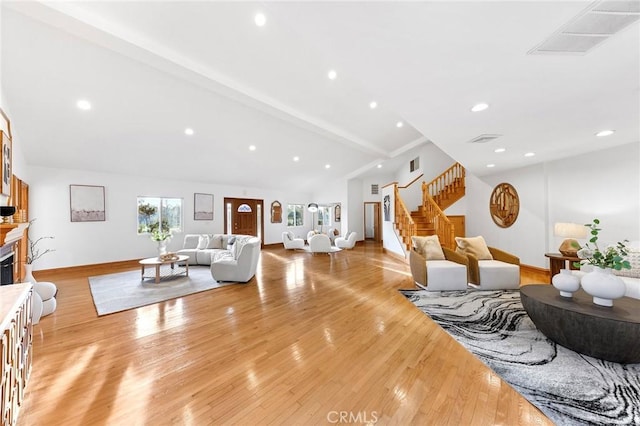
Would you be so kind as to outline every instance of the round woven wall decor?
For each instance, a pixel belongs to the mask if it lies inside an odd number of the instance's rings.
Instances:
[[[506,228],[514,224],[519,214],[519,198],[517,192],[513,186],[507,183],[499,183],[494,189],[490,198],[490,213],[493,220],[499,227]]]

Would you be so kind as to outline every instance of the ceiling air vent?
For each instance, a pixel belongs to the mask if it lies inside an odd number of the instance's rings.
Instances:
[[[479,136],[467,142],[471,143],[486,143],[494,140],[498,138],[503,135],[495,134],[483,134]]]
[[[528,52],[528,54],[585,54],[591,49],[640,19],[640,2],[633,0],[631,1],[601,1],[595,3],[568,22],[548,38]]]

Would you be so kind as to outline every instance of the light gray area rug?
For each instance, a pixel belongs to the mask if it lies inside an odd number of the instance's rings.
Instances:
[[[429,316],[446,331],[558,425],[640,425],[640,364],[619,364],[582,355],[554,343],[537,330],[522,307],[519,291],[464,291],[430,292],[422,290],[400,290],[410,301]]]
[[[98,315],[100,316],[152,304],[199,292],[213,289],[236,283],[218,283],[212,278],[209,266],[190,266],[189,271],[189,277],[179,276],[163,279],[157,285],[152,278],[141,281],[141,270],[89,277],[90,288]],[[153,274],[152,268],[147,268],[145,275]]]

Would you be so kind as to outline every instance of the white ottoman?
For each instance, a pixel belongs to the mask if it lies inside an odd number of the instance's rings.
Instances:
[[[427,285],[426,289],[430,291],[453,290],[466,290],[468,282],[467,277],[467,267],[458,263],[447,260],[430,260],[426,262],[427,274]]]
[[[35,292],[39,297],[41,305],[41,315],[36,320],[36,297],[34,297],[34,304],[33,323],[37,324],[41,316],[45,316],[54,312],[57,306],[57,302],[55,298],[57,291],[56,285],[50,282],[37,282],[33,284]]]

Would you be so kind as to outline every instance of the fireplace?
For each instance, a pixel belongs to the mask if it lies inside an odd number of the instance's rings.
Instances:
[[[4,253],[5,246],[0,251],[0,285],[6,285],[14,283],[14,256],[13,247],[11,244],[9,253]]]

